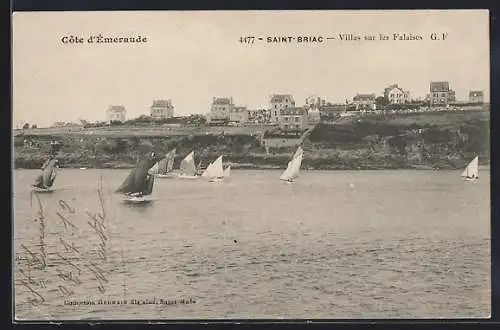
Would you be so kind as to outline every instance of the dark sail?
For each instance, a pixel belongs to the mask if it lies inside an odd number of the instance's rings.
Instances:
[[[41,175],[38,175],[33,186],[37,188],[45,188],[43,184],[43,174],[39,174]]]
[[[154,180],[151,175],[148,174],[148,170],[154,165],[155,161],[155,155],[156,154],[152,153],[147,156],[140,159],[135,167],[129,174],[119,188],[114,192],[125,194],[136,194],[147,195],[151,194]]]
[[[56,177],[56,165],[58,161],[56,159],[50,158],[42,165],[42,173],[38,176],[37,177],[34,184],[33,185],[34,187],[46,189],[52,187]]]
[[[149,174],[148,174],[146,179],[145,184],[141,192],[143,196],[144,195],[149,195],[152,193],[154,182],[154,176]]]

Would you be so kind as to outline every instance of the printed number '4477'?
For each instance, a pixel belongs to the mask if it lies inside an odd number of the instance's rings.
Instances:
[[[241,42],[239,43],[253,44],[255,40],[255,37],[251,36],[247,36],[249,37],[240,37],[239,41]]]

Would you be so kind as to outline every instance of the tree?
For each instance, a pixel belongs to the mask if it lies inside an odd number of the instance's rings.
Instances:
[[[25,129],[29,129],[30,126],[29,123],[25,123],[22,128]]]
[[[389,104],[389,101],[385,98],[386,97],[380,96],[375,99],[375,103],[377,107],[377,108],[382,107],[383,107]]]

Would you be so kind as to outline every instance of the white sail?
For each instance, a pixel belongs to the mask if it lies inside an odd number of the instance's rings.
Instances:
[[[157,163],[153,165],[153,167],[147,172],[149,173],[155,175],[153,174],[158,174],[159,170],[159,162],[157,162]]]
[[[225,177],[229,177],[230,175],[231,167],[229,164],[224,171],[223,176]]]
[[[461,175],[462,177],[471,178],[478,178],[478,156],[476,156],[467,166],[464,170]]]
[[[210,164],[202,174],[202,177],[211,178],[220,178],[224,176],[224,172],[222,164],[222,156],[221,154],[214,162]]]
[[[175,149],[165,155],[165,157],[153,165],[153,166],[148,172],[148,173],[153,175],[162,174],[166,174],[169,170],[168,168],[169,162],[172,157],[172,153],[175,152]]]
[[[194,151],[193,151],[187,155],[182,161],[180,165],[180,168],[181,174],[185,175],[194,176],[196,171],[195,167],[194,158]]]
[[[168,172],[172,171],[176,154],[176,149],[172,149],[174,150],[170,151],[167,162],[166,172]]]
[[[301,149],[298,153],[297,151],[293,159],[289,162],[287,168],[282,174],[280,177],[280,180],[292,181],[298,176],[300,169],[301,164],[303,157],[303,152]]]
[[[303,149],[299,146],[293,156],[292,159],[297,158],[295,157],[299,156],[299,154],[303,153]]]

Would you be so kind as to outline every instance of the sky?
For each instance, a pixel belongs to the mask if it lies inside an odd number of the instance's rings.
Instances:
[[[26,121],[39,127],[50,126],[56,121],[105,120],[109,105],[124,105],[129,119],[148,113],[154,99],[171,99],[177,116],[209,112],[213,97],[233,97],[235,105],[267,109],[270,94],[292,94],[299,107],[309,95],[317,95],[331,102],[344,102],[358,93],[372,93],[382,95],[384,88],[393,83],[409,91],[412,97],[426,97],[430,81],[448,81],[459,99],[467,99],[469,90],[482,90],[489,101],[489,15],[487,10],[411,11],[229,11],[55,12],[17,12],[13,16],[13,125]],[[146,37],[148,42],[140,44],[62,44],[61,37],[79,36],[85,39],[98,34],[111,37]],[[337,38],[321,43],[266,43],[267,36],[319,36]],[[410,41],[392,40],[393,33],[421,35],[424,40]],[[241,36],[256,36],[265,38],[251,45],[238,42]],[[362,41],[340,41],[338,35],[345,34],[358,34]],[[389,35],[390,40],[363,40],[365,34],[378,37],[379,33]],[[432,41],[429,37],[432,32],[448,34],[446,40]]]

